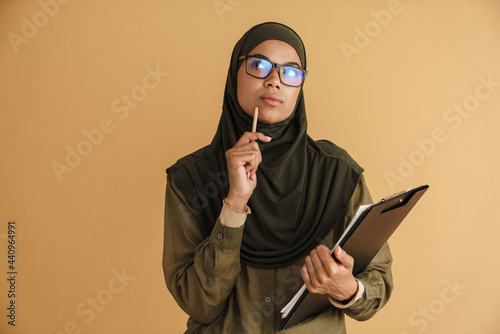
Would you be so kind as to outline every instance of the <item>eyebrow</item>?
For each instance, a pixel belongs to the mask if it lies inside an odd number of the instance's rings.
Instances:
[[[282,65],[291,66],[295,66],[299,68],[301,68],[301,67],[298,63],[294,62],[288,62]],[[252,56],[262,58],[264,59],[272,62],[267,56],[260,54],[254,54],[250,56]]]

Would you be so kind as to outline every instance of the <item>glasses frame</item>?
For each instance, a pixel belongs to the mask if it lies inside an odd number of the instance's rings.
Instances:
[[[254,55],[243,55],[238,58],[238,60],[245,60],[245,70],[247,74],[253,77],[261,79],[266,79],[272,72],[275,68],[278,68],[278,75],[281,83],[284,85],[292,87],[301,87],[303,84],[308,73],[309,72],[301,68],[290,65],[277,64],[268,59],[266,59],[262,57]],[[259,59],[267,61],[272,64],[273,67],[271,69],[268,74],[264,77],[259,77],[249,73],[248,70],[248,60],[250,57]],[[281,68],[283,67],[292,67],[302,72],[303,76],[300,84],[296,86],[284,83],[281,74]]]

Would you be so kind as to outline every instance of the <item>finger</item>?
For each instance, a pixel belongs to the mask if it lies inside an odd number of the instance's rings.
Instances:
[[[307,256],[305,259],[305,263],[304,265],[306,269],[311,280],[312,281],[315,276],[315,269],[311,259],[311,256]]]
[[[258,148],[258,144],[254,142],[253,142],[246,145],[244,146],[252,147],[255,145],[256,148],[245,151],[244,154],[247,154],[248,159],[246,160],[244,165],[245,169],[245,171],[251,180],[255,180],[258,167],[262,161],[262,155],[259,149]]]
[[[245,152],[250,153],[250,152],[254,154],[254,157],[256,162],[255,166],[257,166],[261,163],[262,159],[262,155],[259,147],[257,143],[254,141],[236,148],[239,152],[240,150]]]
[[[253,165],[258,165],[261,161],[261,154],[259,150],[251,149],[242,150],[240,149],[231,149],[225,154],[229,164],[234,165],[243,166],[250,162]]]
[[[321,272],[324,270],[324,266],[322,262],[316,249],[313,249],[311,252],[311,260],[316,272]]]
[[[248,179],[255,181],[256,179],[256,174],[258,167],[262,160],[261,156],[260,151],[236,151],[230,152],[227,156],[228,162],[228,166],[230,173],[239,173],[238,169],[242,168],[242,172],[246,177]]]
[[[251,180],[255,180],[256,179],[256,175],[258,168],[258,167],[262,161],[262,158],[259,151],[259,155],[256,157],[255,161],[255,165],[251,167],[249,177]]]
[[[313,264],[314,270],[314,275],[311,280],[314,284],[320,285],[324,283],[326,278],[326,272],[324,266],[319,257],[316,250],[312,250],[310,255],[312,266]]]
[[[300,271],[304,282],[305,283],[308,290],[310,290],[311,284],[309,273],[305,264],[301,269]]]
[[[226,157],[228,161],[229,162],[230,162],[236,158],[243,156],[241,155],[251,154],[255,154],[255,158],[256,156],[260,161],[261,157],[261,152],[259,147],[257,143],[255,142],[251,142],[249,143],[243,144],[239,146],[236,146],[230,149],[226,152]]]
[[[264,142],[269,142],[273,139],[271,137],[267,136],[260,132],[245,132],[240,138],[234,147],[239,146],[249,143],[249,142],[258,140]]]
[[[249,141],[249,142],[237,144],[234,148],[237,150],[256,150],[260,151],[260,148],[257,142],[255,141]]]
[[[331,254],[331,252],[329,248],[323,245],[319,245],[316,249],[318,255],[324,267],[326,268],[333,265],[337,265],[337,264]]]
[[[245,173],[247,178],[253,181],[257,180],[256,179],[257,167],[262,161],[262,157],[259,146],[255,140],[260,138],[264,141],[270,141],[271,138],[260,133],[245,132],[236,144],[231,150],[234,151],[238,151],[246,153],[251,150],[255,151],[255,157],[254,162],[246,161],[244,163],[245,167]],[[231,152],[231,157],[235,157],[239,156],[235,153]],[[229,162],[230,157],[226,152],[226,156]]]
[[[318,257],[321,262],[323,266],[323,271],[325,275],[326,278],[334,278],[334,276],[336,276],[339,271],[339,265],[333,258],[329,248],[323,245],[319,245],[316,250],[318,255]]]
[[[305,264],[304,265],[301,269],[301,273],[307,288],[310,292],[314,293],[315,291],[315,286],[317,286],[317,281],[315,272],[314,267],[312,264],[310,256],[307,256],[305,260]]]
[[[343,266],[352,270],[354,263],[354,259],[346,252],[339,246],[335,246],[334,252],[335,256],[340,263]]]
[[[244,166],[246,171],[251,171],[257,168],[258,166],[262,161],[262,159],[261,152],[257,150],[247,150],[245,151],[235,152],[234,156],[237,160],[239,164],[239,165]]]

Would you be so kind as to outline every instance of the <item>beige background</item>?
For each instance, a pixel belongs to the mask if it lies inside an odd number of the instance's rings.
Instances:
[[[185,327],[186,315],[178,308],[165,287],[161,268],[165,167],[211,140],[218,122],[231,50],[239,37],[254,24],[271,20],[291,25],[303,38],[308,53],[309,75],[304,85],[311,137],[327,138],[346,149],[365,168],[368,183],[375,200],[394,192],[427,183],[431,188],[391,240],[394,261],[395,289],[389,305],[365,324],[348,320],[349,333],[500,333],[498,316],[500,259],[498,199],[500,76],[500,2],[475,0],[327,1],[289,1],[209,0],[193,2],[148,0],[136,1],[0,0],[0,138],[1,166],[0,205],[1,333],[181,333]],[[7,326],[7,222],[16,220],[17,262],[16,327]],[[69,150],[79,150],[85,156],[67,158]],[[92,145],[83,132],[94,134]],[[160,71],[155,81],[148,71]]]

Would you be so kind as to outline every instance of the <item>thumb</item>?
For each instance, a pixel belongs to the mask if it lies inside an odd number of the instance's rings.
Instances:
[[[342,261],[343,263],[342,258],[345,252],[343,252],[341,247],[337,245],[334,250],[335,256],[341,263]]]
[[[346,266],[353,265],[353,258],[343,250],[340,246],[336,246],[334,250],[335,256],[340,263]]]

